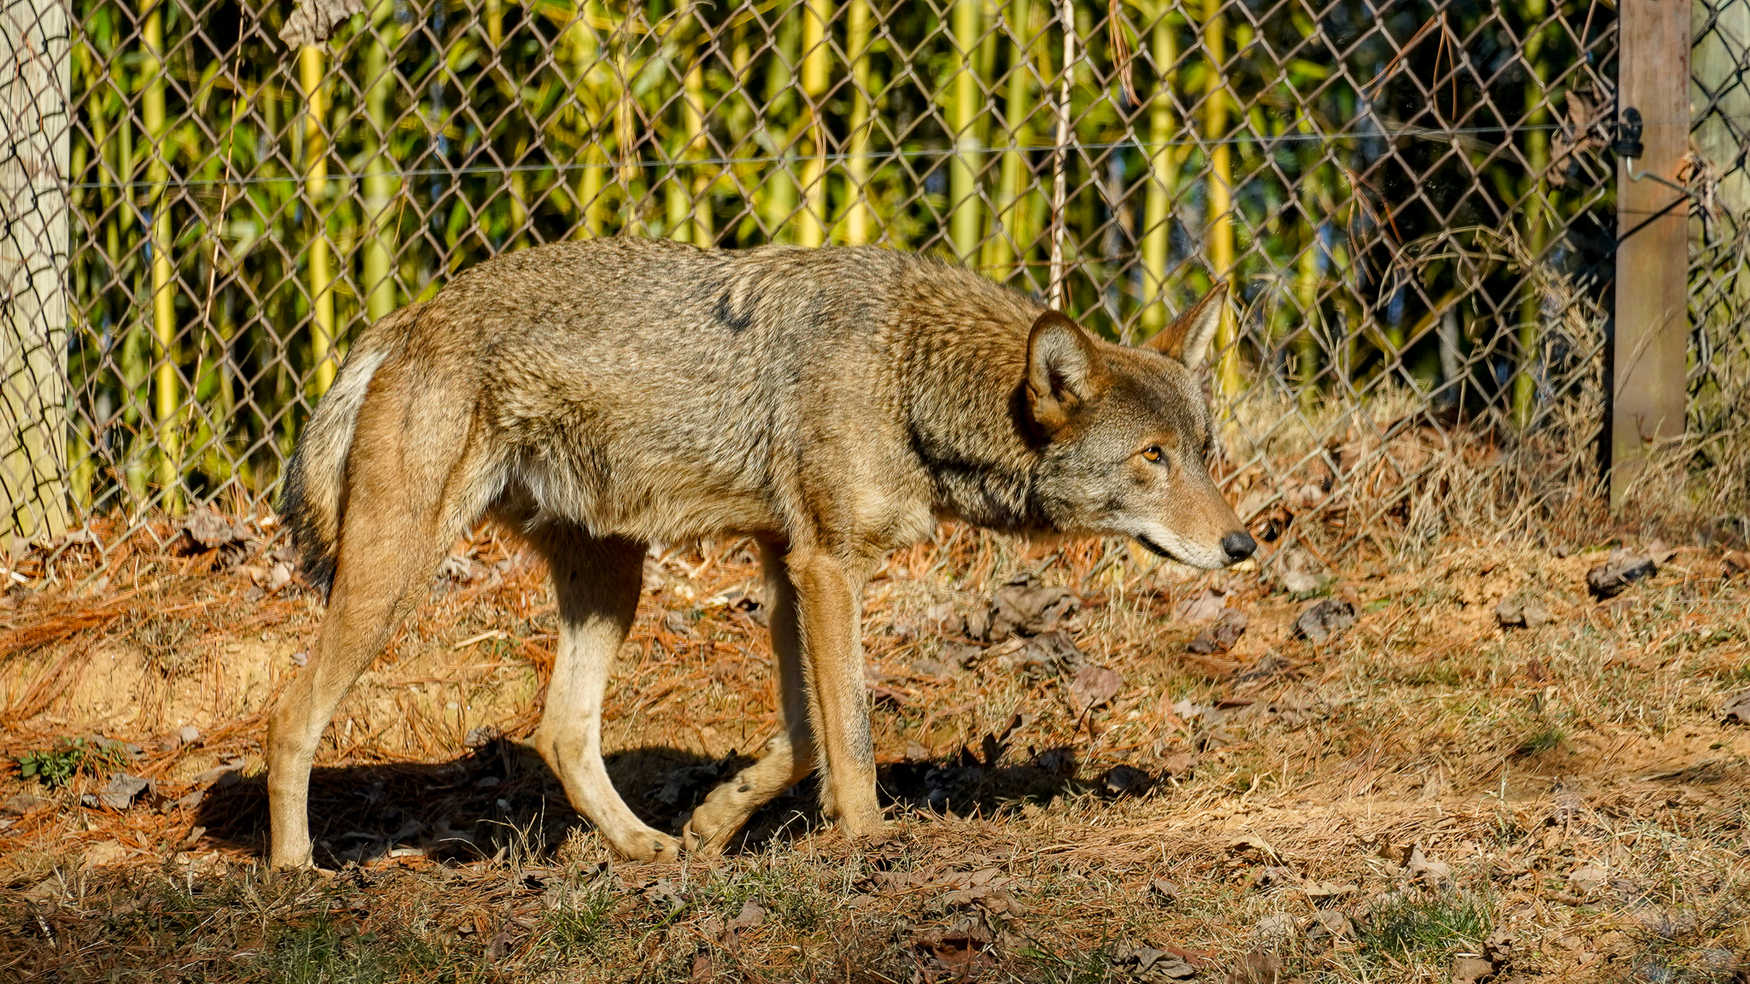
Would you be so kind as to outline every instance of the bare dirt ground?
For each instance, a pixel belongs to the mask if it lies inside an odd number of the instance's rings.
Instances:
[[[1653,557],[1658,571],[1601,600],[1587,589],[1587,571],[1611,559],[1608,533],[1561,548],[1449,538],[1407,559],[1346,554],[1333,566],[1302,547],[1265,568],[1202,575],[1140,559],[1120,544],[1030,546],[947,527],[935,543],[894,556],[868,590],[865,626],[882,792],[898,835],[876,848],[845,845],[820,819],[808,784],[765,809],[729,857],[661,866],[616,862],[517,740],[533,730],[554,642],[553,607],[540,565],[485,534],[449,561],[427,604],[347,701],[320,753],[311,806],[320,859],[334,875],[271,876],[259,867],[265,834],[261,747],[264,713],[312,643],[322,606],[289,572],[273,530],[206,516],[159,547],[111,551],[100,576],[77,549],[60,560],[55,581],[14,585],[0,606],[0,980],[274,981],[867,980],[1750,981],[1750,575],[1730,545],[1622,545]],[[753,551],[731,542],[651,556],[638,626],[623,652],[606,713],[610,768],[635,810],[669,831],[771,733],[774,695]]]

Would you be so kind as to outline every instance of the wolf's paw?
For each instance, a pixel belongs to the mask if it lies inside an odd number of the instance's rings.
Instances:
[[[702,832],[696,828],[694,820],[690,819],[681,832],[683,847],[690,855],[715,856],[723,853],[721,840],[713,836],[714,832]]]
[[[737,777],[714,788],[696,808],[684,827],[682,836],[687,850],[691,853],[713,855],[721,853],[729,839],[751,815],[752,790],[744,775]]]
[[[851,843],[862,848],[874,848],[892,841],[897,836],[898,830],[896,825],[879,818],[858,823],[849,823],[842,817],[834,826]]]
[[[674,837],[654,830],[634,833],[616,843],[616,847],[627,859],[638,861],[671,862],[678,860],[682,847],[681,841]]]

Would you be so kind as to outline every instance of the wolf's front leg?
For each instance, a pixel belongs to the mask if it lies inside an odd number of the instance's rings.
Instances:
[[[771,634],[779,684],[780,731],[768,743],[760,759],[714,789],[690,817],[682,833],[687,850],[706,854],[719,852],[755,811],[801,779],[812,769],[816,758],[810,708],[811,700],[805,678],[796,592],[781,551],[767,543],[762,551],[768,585]]]
[[[793,550],[786,559],[795,591],[804,664],[809,688],[816,746],[825,763],[822,787],[823,804],[845,833],[853,839],[878,838],[883,831],[882,815],[876,799],[876,777],[860,637],[860,594],[866,575],[864,566],[815,550]]]

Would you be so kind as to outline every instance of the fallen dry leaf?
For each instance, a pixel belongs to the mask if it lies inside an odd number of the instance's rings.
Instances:
[[[1296,620],[1294,634],[1296,638],[1304,638],[1315,644],[1322,644],[1338,638],[1355,624],[1356,618],[1354,607],[1348,601],[1326,598],[1307,607]]]
[[[1121,979],[1144,981],[1185,980],[1195,977],[1196,969],[1187,960],[1168,951],[1145,945],[1123,944],[1114,949],[1112,965],[1122,971]]]
[[[1126,764],[1121,764],[1106,771],[1096,781],[1096,788],[1104,795],[1113,798],[1139,794],[1146,791],[1153,783],[1153,779],[1147,772]]]
[[[1438,860],[1427,858],[1423,853],[1419,845],[1412,848],[1409,858],[1405,866],[1414,878],[1436,886],[1452,881],[1452,866]]]
[[[1074,592],[1064,587],[1041,585],[1033,575],[1025,575],[998,588],[993,594],[987,609],[967,616],[962,629],[969,638],[988,643],[998,643],[1017,635],[1033,636],[1052,631],[1080,608],[1081,600]]]
[[[1182,601],[1175,607],[1174,614],[1177,621],[1197,623],[1213,621],[1221,616],[1226,609],[1225,594],[1213,589],[1206,589],[1198,594]]]
[[[82,799],[87,807],[100,805],[119,811],[129,809],[140,795],[148,790],[152,784],[149,780],[118,772],[94,795],[88,794]]]
[[[1230,650],[1246,629],[1248,620],[1246,615],[1242,612],[1230,609],[1223,612],[1214,625],[1202,632],[1189,643],[1187,648],[1189,652],[1201,655],[1216,653],[1224,653]]]
[[[1727,699],[1722,709],[1722,720],[1726,723],[1734,723],[1742,725],[1750,725],[1750,690],[1747,690]]]
[[[194,547],[205,550],[217,549],[246,539],[246,532],[210,506],[194,510],[181,525],[181,531]]]
[[[1739,550],[1726,550],[1722,556],[1722,576],[1729,578],[1750,571],[1750,552]]]
[[[1596,864],[1588,863],[1576,868],[1568,874],[1567,880],[1571,888],[1583,896],[1593,896],[1600,892],[1609,881],[1609,873],[1607,869]]]
[[[1495,967],[1490,961],[1480,956],[1461,954],[1454,957],[1451,978],[1452,984],[1476,984],[1487,979],[1495,973]]]
[[[1275,984],[1282,979],[1282,962],[1280,956],[1273,951],[1263,950],[1253,950],[1241,956],[1229,972],[1226,979],[1229,984]]]
[[[1110,668],[1090,664],[1082,667],[1076,674],[1069,687],[1072,710],[1078,715],[1108,703],[1123,687],[1123,676]]]
[[[1541,601],[1522,592],[1505,598],[1496,606],[1495,613],[1498,624],[1504,627],[1536,628],[1553,621],[1553,616]]]
[[[1596,598],[1602,600],[1619,594],[1635,581],[1656,575],[1658,569],[1655,560],[1650,556],[1629,553],[1619,548],[1612,551],[1606,561],[1591,568],[1586,575],[1586,582],[1589,592]]]

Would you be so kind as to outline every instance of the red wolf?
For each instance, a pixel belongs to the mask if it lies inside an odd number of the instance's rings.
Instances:
[[[959,267],[881,248],[712,250],[632,238],[563,243],[507,254],[466,271],[430,300],[395,311],[362,333],[298,444],[281,504],[311,581],[329,589],[329,607],[314,653],[272,713],[268,750],[272,865],[311,864],[306,798],[316,744],[345,693],[381,650],[455,540],[485,515],[520,533],[551,565],[561,635],[543,717],[532,742],[562,782],[570,802],[624,856],[645,859],[719,850],[756,809],[821,764],[823,808],[854,839],[881,833],[860,644],[860,590],[886,551],[930,537],[940,516],[1019,534],[1126,535],[1159,554],[1205,569],[1236,563],[1256,548],[1206,470],[1212,435],[1200,377],[1227,296],[1221,284],[1141,348],[1102,341],[1064,315]],[[601,758],[600,722],[607,671],[634,618],[648,543],[747,534],[763,545],[783,725],[760,759],[711,793],[675,838],[640,821],[612,787]]]

